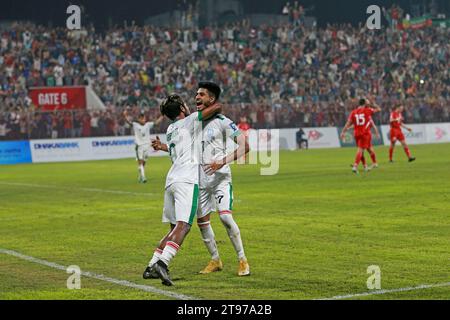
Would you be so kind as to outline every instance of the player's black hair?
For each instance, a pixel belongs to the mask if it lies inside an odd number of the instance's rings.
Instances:
[[[199,82],[198,88],[201,89],[199,88],[207,89],[211,96],[211,93],[215,98],[216,101],[218,101],[221,93],[221,89],[219,85],[215,84],[217,83],[202,81],[204,82]]]
[[[175,94],[171,94],[161,103],[160,108],[161,114],[166,116],[173,121],[174,120],[179,116],[181,112],[181,108],[184,104],[183,100],[182,99],[179,95]]]
[[[364,99],[360,99],[359,102],[359,106],[362,106],[366,105],[366,100]]]

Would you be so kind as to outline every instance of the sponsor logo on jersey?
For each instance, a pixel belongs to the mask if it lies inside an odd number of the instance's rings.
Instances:
[[[212,128],[208,128],[207,132],[206,133],[207,141],[210,141],[214,140],[214,130]]]

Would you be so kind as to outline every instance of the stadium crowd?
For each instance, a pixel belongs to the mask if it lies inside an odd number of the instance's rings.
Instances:
[[[0,32],[0,140],[5,139],[121,135],[130,134],[130,129],[120,115],[126,106],[131,106],[135,115],[143,108],[151,120],[159,116],[159,104],[168,93],[179,92],[193,105],[197,82],[203,79],[218,82],[224,90],[220,100],[226,107],[226,114],[236,122],[247,121],[254,128],[268,128],[342,126],[359,97],[371,95],[384,111],[375,120],[379,125],[388,123],[390,110],[395,103],[402,102],[406,108],[404,121],[414,123],[450,121],[450,28],[430,27],[417,30],[410,29],[402,31],[389,27],[379,31],[370,31],[365,26],[329,25],[325,28],[307,28],[301,19],[275,26],[264,25],[253,28],[247,20],[220,27],[166,29],[149,26],[115,27],[101,34],[93,28],[74,32],[63,28],[50,28],[24,23],[16,23]],[[27,88],[37,86],[67,86],[90,85],[105,105],[106,111],[56,111],[52,113],[41,113],[28,97]],[[154,131],[162,132],[167,125],[166,121]]]

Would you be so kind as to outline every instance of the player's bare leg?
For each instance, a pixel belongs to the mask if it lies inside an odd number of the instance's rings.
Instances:
[[[363,156],[363,152],[364,150],[362,148],[358,147],[356,156],[355,161],[354,165],[353,163],[352,172],[356,174],[360,173],[358,171],[359,162],[360,163]]]
[[[389,151],[389,160],[391,164],[393,161],[393,155],[395,147],[396,141],[396,140],[392,141],[391,142],[391,143]]]
[[[155,250],[151,259],[148,264],[147,268],[144,272],[143,277],[145,279],[155,279],[160,278],[152,268],[155,263],[160,259],[169,236],[175,227],[175,225],[171,224],[170,229],[170,230],[164,237],[160,242],[158,246]]]
[[[250,275],[250,267],[245,254],[240,233],[240,230],[232,215],[232,211],[223,211],[219,213],[221,222],[225,227],[228,235],[230,239],[237,254],[239,262],[238,275],[241,276],[245,276]]]
[[[151,269],[155,271],[158,275],[164,285],[169,286],[174,285],[170,278],[169,273],[168,267],[172,259],[174,258],[190,230],[191,226],[187,223],[179,221],[167,236],[163,240],[158,248],[163,251],[161,252],[159,260],[153,265]]]
[[[208,274],[214,272],[221,271],[223,268],[223,264],[220,258],[215,238],[215,235],[210,223],[210,213],[204,217],[197,219],[197,223],[199,227],[202,237],[202,239],[209,252],[211,256],[211,259],[208,264],[199,274]]]
[[[372,164],[371,169],[376,168],[378,168],[378,163],[377,163],[375,151],[373,147],[370,147],[368,150],[369,153],[372,161]]]
[[[364,170],[367,171],[365,172],[370,171],[370,169],[367,165],[366,158],[365,160],[364,151],[361,157],[361,165],[362,163]],[[350,167],[353,168],[354,166],[354,164],[350,164]]]
[[[416,160],[416,158],[411,156],[411,153],[409,149],[408,145],[407,145],[405,140],[399,142],[402,144],[402,145],[406,155],[407,155],[409,162],[412,162]]]
[[[368,168],[364,154],[364,152],[361,158],[361,162],[365,171],[369,171],[369,168]]]

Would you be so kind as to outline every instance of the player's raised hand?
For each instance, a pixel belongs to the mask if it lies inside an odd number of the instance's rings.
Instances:
[[[157,151],[162,150],[162,146],[159,136],[157,136],[156,139],[152,139],[151,142],[152,146],[156,152]]]

